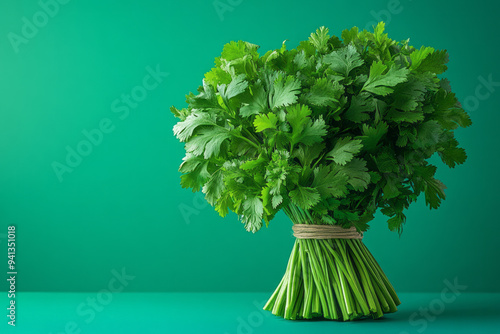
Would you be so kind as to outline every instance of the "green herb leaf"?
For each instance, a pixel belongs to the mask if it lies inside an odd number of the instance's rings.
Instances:
[[[370,181],[370,174],[368,174],[368,170],[366,167],[366,162],[365,160],[354,158],[342,168],[342,172],[346,174],[349,178],[348,183],[357,191],[361,191],[367,188]]]
[[[298,187],[291,191],[289,196],[293,203],[299,207],[306,210],[309,209],[318,203],[320,199],[320,195],[317,189],[309,187],[296,186]]]
[[[310,43],[319,51],[317,52],[323,53],[327,51],[328,50],[327,43],[330,37],[328,34],[329,33],[329,29],[323,26],[316,30],[316,32],[311,34],[309,38]]]
[[[263,217],[263,204],[262,200],[258,197],[248,197],[243,203],[243,210],[242,221],[244,224],[246,230],[254,233],[258,231],[263,225],[262,221]]]
[[[255,127],[256,132],[261,132],[267,129],[276,129],[276,125],[278,120],[277,116],[274,113],[270,112],[270,113],[262,115],[257,115],[253,123]]]
[[[248,104],[243,105],[240,109],[240,115],[243,117],[265,113],[268,108],[267,101],[267,95],[264,88],[260,82],[257,82],[254,87],[252,97]]]
[[[349,137],[345,137],[338,140],[335,145],[333,149],[327,154],[327,158],[332,160],[336,163],[340,165],[344,165],[348,162],[352,160],[355,154],[359,153],[363,146],[361,143],[361,140],[357,139],[354,140]]]
[[[393,92],[393,87],[407,80],[407,76],[409,72],[408,69],[403,68],[397,69],[394,65],[390,67],[388,71],[384,74],[383,74],[387,68],[387,66],[381,62],[373,62],[370,68],[370,73],[368,79],[364,85],[363,90],[373,93],[373,94],[385,96]]]
[[[314,169],[314,179],[312,183],[312,187],[317,189],[320,195],[325,198],[332,197],[342,197],[346,193],[349,177],[337,166],[321,166]]]
[[[299,81],[292,76],[285,76],[279,72],[273,84],[272,89],[270,93],[269,100],[269,104],[272,110],[279,107],[287,106],[293,104],[297,101],[297,95],[299,94],[301,86]]]
[[[349,45],[341,49],[335,51],[323,57],[323,62],[329,66],[332,70],[341,74],[345,76],[345,77],[349,76],[350,71],[360,66],[364,63],[359,54],[356,50],[354,46]]]
[[[332,81],[327,78],[318,78],[304,98],[308,103],[317,106],[333,106],[334,104],[339,102],[338,99],[343,92],[343,87],[336,81]]]

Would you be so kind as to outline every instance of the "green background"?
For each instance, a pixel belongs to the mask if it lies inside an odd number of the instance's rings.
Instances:
[[[23,18],[44,20],[38,13],[42,7],[37,1],[7,0],[0,6],[0,249],[6,255],[5,233],[9,224],[17,228],[18,291],[97,291],[107,286],[113,269],[125,271],[136,278],[126,287],[126,292],[193,291],[272,291],[282,277],[292,245],[291,224],[285,215],[279,214],[268,228],[253,235],[244,231],[235,214],[223,219],[197,195],[180,187],[177,169],[183,156],[183,146],[173,137],[172,128],[176,121],[168,109],[171,105],[185,107],[184,95],[195,90],[226,42],[241,39],[260,45],[262,52],[280,47],[284,38],[292,48],[322,24],[337,35],[351,26],[368,27],[380,19],[386,20],[389,37],[400,40],[410,37],[414,46],[427,45],[450,52],[449,70],[445,73],[461,101],[465,103],[474,123],[471,128],[458,130],[457,137],[470,156],[467,163],[451,170],[435,159],[439,167],[438,176],[448,187],[446,200],[439,211],[429,211],[421,200],[409,210],[403,236],[388,231],[384,217],[378,214],[364,240],[399,292],[440,292],[446,280],[458,279],[471,292],[500,292],[498,256],[498,169],[499,161],[497,128],[499,120],[500,86],[493,86],[490,92],[482,86],[480,77],[500,83],[498,4],[492,1],[354,1],[309,1],[220,0],[228,9],[219,16],[213,1],[72,1],[60,6],[58,11],[15,51],[8,33],[22,34]],[[68,146],[74,150],[86,138],[82,131],[95,129],[105,119],[110,119],[112,129],[70,173],[63,173],[61,183],[53,169],[53,162],[65,163]],[[150,66],[170,74],[125,114],[122,94],[138,93]]]

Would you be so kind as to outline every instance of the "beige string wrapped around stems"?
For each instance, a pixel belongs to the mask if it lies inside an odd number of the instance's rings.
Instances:
[[[303,224],[294,224],[292,228],[294,232],[294,236],[299,239],[362,239],[363,237],[362,232],[361,234],[356,231],[355,227],[353,227],[346,229],[340,226],[334,225],[325,225]]]

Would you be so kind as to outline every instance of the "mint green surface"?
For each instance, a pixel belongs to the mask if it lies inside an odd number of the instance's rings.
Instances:
[[[96,298],[96,294],[84,293],[25,293],[18,297],[20,311],[15,329],[9,328],[1,333],[35,334],[124,333],[158,334],[171,333],[193,334],[206,333],[234,334],[317,333],[385,333],[390,334],[439,333],[484,333],[493,334],[500,333],[500,294],[481,294],[467,293],[456,296],[453,302],[444,303],[440,293],[428,293],[424,294],[408,293],[401,294],[403,302],[398,312],[377,320],[364,320],[352,322],[319,321],[288,321],[260,310],[267,295],[262,293],[124,293],[115,295],[109,304],[100,306],[100,311],[79,316],[76,309],[89,298]],[[452,295],[448,294],[444,297],[450,299]],[[92,308],[85,306],[84,312]]]
[[[127,287],[126,292],[198,291],[272,291],[282,277],[292,245],[291,224],[284,215],[278,215],[268,228],[254,235],[247,233],[233,214],[223,220],[198,196],[180,187],[178,169],[184,150],[171,133],[175,120],[168,110],[169,105],[185,106],[184,95],[196,89],[227,41],[241,39],[260,45],[262,51],[279,47],[285,38],[291,48],[322,24],[336,34],[355,25],[365,28],[379,19],[387,20],[387,32],[396,40],[410,37],[415,46],[425,45],[448,49],[451,56],[447,76],[471,115],[474,125],[456,133],[469,155],[467,163],[451,171],[436,159],[439,177],[448,187],[448,197],[439,211],[428,211],[422,200],[410,209],[403,237],[388,231],[384,217],[378,215],[364,239],[398,292],[414,291],[441,292],[444,280],[457,278],[471,292],[500,292],[498,214],[498,136],[500,89],[498,4],[490,1],[439,1],[433,0],[369,1],[304,1],[219,0],[230,7],[219,17],[213,1],[68,1],[44,21],[38,1],[4,0],[0,5],[0,258],[5,259],[5,234],[10,223],[17,226],[18,289],[22,291],[98,291],[107,286],[113,269],[124,269],[136,278]],[[164,324],[168,318],[177,326],[194,317],[201,318],[193,326],[208,324],[234,334],[238,315],[245,316],[251,307],[241,301],[236,304],[184,302],[177,311],[168,301],[189,297],[155,296],[148,304],[142,296],[129,295],[94,323],[95,328],[115,326]],[[49,300],[35,299],[19,308],[19,319],[39,318],[24,327],[47,323],[44,329],[57,330],[73,311],[61,306],[79,301],[79,295],[50,295]],[[470,319],[483,320],[466,301],[463,310],[452,311],[428,330],[438,332],[441,323],[460,328]],[[29,37],[15,52],[8,33],[22,34],[25,16],[32,23],[34,15],[41,28],[27,32]],[[72,171],[63,174],[61,183],[53,169],[54,161],[65,165],[68,151],[79,149],[88,154],[80,160],[72,156]],[[313,323],[314,328],[361,328],[375,325],[368,322],[360,324]],[[404,303],[404,310],[389,319],[405,319],[416,304]],[[293,327],[276,319],[265,321],[269,332],[281,326]],[[396,333],[401,320],[389,320],[381,324]],[[497,84],[486,89],[481,80],[490,77]],[[124,102],[122,94],[135,95],[137,102]],[[477,316],[451,321],[463,313]],[[85,130],[92,135],[94,144],[89,145]],[[157,69],[164,74],[148,78]],[[307,324],[300,323],[293,330],[297,332]]]

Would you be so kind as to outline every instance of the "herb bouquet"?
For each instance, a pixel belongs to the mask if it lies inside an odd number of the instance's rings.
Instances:
[[[454,129],[471,125],[470,119],[451,91],[448,80],[436,77],[446,70],[447,53],[429,47],[413,48],[408,41],[396,42],[384,34],[384,23],[379,23],[373,33],[353,28],[342,32],[341,39],[329,35],[328,29],[321,27],[295,49],[287,50],[286,45],[259,56],[257,45],[241,41],[225,45],[212,70],[206,74],[197,94],[187,94],[188,108],[170,110],[181,120],[174,127],[174,133],[181,142],[185,142],[186,155],[180,167],[182,187],[204,192],[207,201],[224,217],[230,210],[237,214],[248,231],[256,232],[282,209],[292,221],[296,239],[284,277],[264,308],[288,320],[318,317],[345,321],[369,316],[375,319],[395,310],[400,302],[390,282],[361,239],[378,208],[387,217],[389,229],[401,233],[405,219],[404,211],[423,192],[429,208],[437,208],[445,197],[443,184],[434,177],[437,167],[426,162],[436,151],[445,164],[452,167],[465,161],[466,155],[454,137]]]

